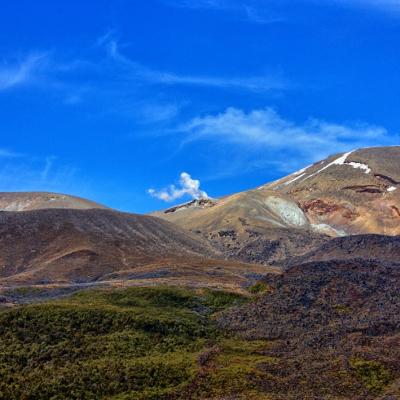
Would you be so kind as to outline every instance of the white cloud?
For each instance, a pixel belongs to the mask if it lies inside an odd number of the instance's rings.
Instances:
[[[149,189],[148,192],[151,196],[167,202],[173,201],[181,198],[185,196],[189,196],[193,199],[209,198],[206,192],[200,189],[200,181],[192,178],[188,173],[182,171],[179,182],[180,186],[171,185],[166,189],[159,191],[154,190],[156,189]]]
[[[285,153],[302,160],[315,161],[331,153],[366,146],[391,144],[398,141],[398,136],[389,135],[386,129],[382,127],[359,123],[351,124],[343,124],[331,123],[316,119],[311,119],[302,124],[297,124],[280,116],[275,110],[268,108],[251,111],[247,113],[242,110],[234,108],[229,108],[221,114],[196,117],[178,129],[187,134],[186,142],[204,139],[213,139],[228,144],[236,145],[245,152],[254,151],[258,152],[262,151],[266,158],[273,157],[275,161],[285,159]]]
[[[31,55],[26,58],[21,62],[15,64],[3,63],[0,67],[0,91],[5,90],[28,83],[33,79],[35,74],[42,64],[45,58],[45,55]]]
[[[149,101],[148,94],[149,90],[178,86],[193,87],[206,87],[224,90],[235,90],[261,93],[291,89],[289,83],[278,75],[242,76],[200,75],[167,71],[141,64],[125,55],[123,51],[125,44],[120,45],[116,38],[115,32],[111,30],[96,40],[96,50],[100,48],[106,50],[106,58],[102,52],[102,58],[61,58],[51,53],[32,53],[17,61],[7,58],[0,62],[0,92],[23,86],[27,86],[42,89],[61,97],[64,104],[75,105],[93,100],[106,104],[108,109],[117,108],[119,104],[138,95]],[[167,101],[155,106],[159,106],[161,112],[159,119],[150,108],[144,109],[143,113],[148,114],[149,120],[154,119],[166,120],[174,118],[179,112],[179,108]],[[86,79],[82,84],[82,77]]]

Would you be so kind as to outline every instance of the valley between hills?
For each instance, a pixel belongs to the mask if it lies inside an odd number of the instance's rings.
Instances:
[[[281,179],[250,190],[216,199],[202,198],[147,215],[124,213],[79,197],[52,193],[0,193],[0,399],[111,399],[115,400],[146,399],[394,400],[400,397],[400,146],[362,149],[329,157]]]

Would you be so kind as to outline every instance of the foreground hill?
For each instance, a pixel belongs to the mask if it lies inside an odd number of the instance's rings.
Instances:
[[[366,261],[333,261],[316,262],[295,266],[282,275],[264,281],[265,293],[255,302],[228,310],[218,317],[220,327],[241,335],[248,340],[268,340],[271,344],[264,354],[276,360],[274,364],[262,363],[258,364],[259,374],[268,373],[269,378],[265,380],[255,377],[255,382],[268,393],[273,393],[271,399],[349,399],[354,400],[383,399],[398,399],[400,395],[400,300],[398,293],[400,282],[400,266]]]
[[[0,211],[25,211],[43,209],[105,209],[106,207],[92,201],[74,196],[62,194],[41,192],[0,192]]]
[[[73,283],[80,284],[93,282],[122,280],[126,281],[162,283],[177,279],[182,283],[197,285],[210,283],[238,287],[246,280],[245,274],[260,274],[259,268],[221,260],[221,255],[206,242],[174,225],[156,218],[99,209],[86,210],[55,209],[20,212],[0,212],[0,284],[5,285]]]
[[[264,263],[281,262],[284,258],[303,255],[322,244],[331,237],[362,234],[400,235],[400,147],[382,147],[359,150],[332,156],[298,172],[258,188],[218,199],[203,199],[156,213],[159,217],[166,219],[209,239],[222,251],[233,258]]]
[[[269,279],[264,284],[264,294],[251,298],[229,293],[204,289],[191,290],[169,287],[85,291],[68,298],[37,305],[29,305],[0,311],[0,399],[61,399],[226,400],[396,400],[400,394],[399,346],[400,342],[398,285],[399,269],[374,265],[328,263],[303,266],[279,278]],[[29,289],[8,290],[5,296],[27,295]]]

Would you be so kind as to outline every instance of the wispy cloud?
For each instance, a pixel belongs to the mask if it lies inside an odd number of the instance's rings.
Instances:
[[[21,154],[10,150],[5,148],[0,148],[0,158],[17,158],[22,156]]]
[[[19,156],[21,157],[10,159],[4,159],[0,164],[0,191],[47,191],[77,193],[77,187],[83,190],[85,185],[82,181],[77,185],[77,169],[73,167],[56,162],[56,157],[51,156],[43,158],[32,157],[28,156]]]
[[[154,189],[149,189],[148,192],[151,196],[167,202],[174,201],[183,197],[188,196],[193,199],[207,199],[208,197],[207,193],[200,189],[200,181],[192,178],[188,173],[182,172],[180,176],[179,187],[172,185],[165,189],[158,191]]]
[[[278,16],[260,2],[253,0],[242,1],[238,0],[165,0],[164,2],[169,5],[177,8],[200,9],[207,9],[217,11],[222,11],[227,12],[233,15],[237,18],[253,23],[260,24],[268,24],[282,21],[285,19],[280,16]]]
[[[390,135],[385,128],[361,123],[343,124],[327,122],[319,119],[311,119],[300,125],[282,117],[274,110],[270,108],[255,110],[248,112],[234,108],[229,108],[220,114],[197,117],[180,127],[179,131],[186,133],[185,145],[193,141],[210,140],[235,147],[237,151],[248,155],[252,154],[251,161],[252,165],[264,165],[271,162],[285,165],[288,159],[293,159],[301,163],[314,162],[332,153],[367,146],[396,144],[399,140],[399,135]]]
[[[55,160],[56,158],[53,156],[47,156],[45,160],[45,164],[42,170],[40,175],[42,180],[45,181],[47,180],[49,176]]]
[[[15,88],[28,86],[59,99],[64,105],[73,106],[88,104],[96,104],[96,108],[102,112],[122,114],[135,119],[140,113],[142,122],[164,122],[175,119],[180,113],[183,101],[176,98],[172,92],[172,88],[191,88],[195,87],[212,88],[218,90],[263,93],[275,93],[291,89],[291,84],[279,75],[244,76],[202,75],[179,73],[145,65],[126,55],[128,46],[120,43],[114,30],[109,30],[95,41],[95,45],[87,49],[85,56],[75,57],[65,57],[54,51],[28,54],[18,62],[5,59],[0,65],[0,92]]]
[[[125,78],[143,83],[168,86],[176,85],[213,87],[223,89],[238,89],[259,92],[288,89],[290,86],[288,82],[281,78],[273,76],[241,77],[196,76],[196,75],[177,74],[172,72],[158,70],[148,67],[130,59],[121,52],[118,41],[111,36],[108,35],[100,41],[105,47],[110,58],[124,67]]]
[[[33,54],[35,55],[30,55],[21,61],[14,63],[4,62],[0,64],[0,91],[9,89],[26,84],[31,83],[35,78],[35,73],[38,72],[41,67],[45,61],[46,57],[44,54]]]

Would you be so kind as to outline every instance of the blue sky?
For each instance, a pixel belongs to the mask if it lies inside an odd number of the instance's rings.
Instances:
[[[90,198],[116,208],[134,212],[146,212],[179,202],[207,193],[214,197],[255,187],[294,171],[330,154],[365,146],[400,144],[399,92],[400,86],[400,0],[87,0],[53,1],[3,0],[0,22],[0,191],[39,190],[69,193]]]

